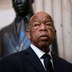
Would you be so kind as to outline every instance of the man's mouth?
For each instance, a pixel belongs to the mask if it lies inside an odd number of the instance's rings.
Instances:
[[[40,40],[44,40],[45,41],[49,40],[49,37],[46,35],[41,35],[40,38]]]

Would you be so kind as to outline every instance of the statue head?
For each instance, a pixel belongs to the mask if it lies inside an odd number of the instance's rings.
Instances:
[[[12,0],[12,3],[17,16],[21,16],[19,17],[24,16],[26,16],[28,13],[33,12],[32,3],[35,1],[33,0]]]

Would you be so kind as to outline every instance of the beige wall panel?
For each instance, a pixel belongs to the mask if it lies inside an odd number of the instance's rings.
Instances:
[[[35,0],[34,9],[35,13],[41,11],[43,11],[43,0]]]
[[[10,2],[13,0],[0,0],[0,29],[1,29],[6,26],[10,24],[14,19],[15,17],[15,13],[12,7],[12,3]]]
[[[69,60],[67,61],[72,61],[72,28],[71,17],[71,13],[70,0],[62,0],[62,6],[63,16],[62,14],[63,18],[63,34],[64,38],[63,36],[64,46],[64,51],[65,59]]]
[[[57,32],[57,36],[58,48],[59,56],[62,57],[64,57],[64,50],[63,47],[64,49],[63,41],[63,37],[62,33],[63,33],[62,20],[62,15],[61,4],[61,0],[53,0],[53,15],[55,27],[57,31],[56,34]]]
[[[6,26],[13,22],[13,21],[15,17],[15,13],[13,9],[8,9],[6,10],[1,10],[0,13],[0,29],[1,29]]]
[[[1,10],[6,9],[10,9],[12,6],[11,1],[13,0],[0,0],[0,10],[3,9]]]
[[[44,9],[43,10],[48,13],[52,16],[52,0],[43,0],[44,5]]]

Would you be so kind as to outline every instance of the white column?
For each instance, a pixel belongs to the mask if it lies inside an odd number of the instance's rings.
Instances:
[[[35,14],[36,12],[43,11],[43,0],[35,0],[34,9]]]
[[[12,7],[12,3],[11,2],[13,1],[9,0],[1,0],[0,3],[0,29],[1,29],[6,26],[12,23],[15,17],[15,13]]]
[[[55,27],[57,31],[56,34],[57,34],[57,38],[58,48],[59,55],[60,57],[64,57],[64,50],[63,47],[64,49],[63,42],[63,33],[62,35],[63,32],[62,21],[62,17],[61,13],[62,15],[61,6],[61,0],[53,0],[53,15]]]
[[[63,16],[63,30],[64,40],[63,38],[64,42],[64,47],[65,55],[65,59],[66,59],[71,62],[72,62],[72,26],[71,17],[71,13],[70,0],[62,0],[62,4]]]
[[[7,10],[1,10],[0,13],[0,29],[1,29],[6,26],[12,23],[14,20],[16,16],[14,10],[13,9],[9,9]]]
[[[43,0],[44,6],[44,11],[48,13],[52,16],[52,0]]]

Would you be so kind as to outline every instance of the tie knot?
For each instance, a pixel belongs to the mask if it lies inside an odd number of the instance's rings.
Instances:
[[[41,57],[44,59],[44,67],[45,65],[46,72],[53,72],[52,64],[51,64],[50,60],[51,58],[49,54],[45,54]]]
[[[48,58],[46,59],[50,60],[51,58],[49,54],[45,54],[41,57],[44,59]]]

